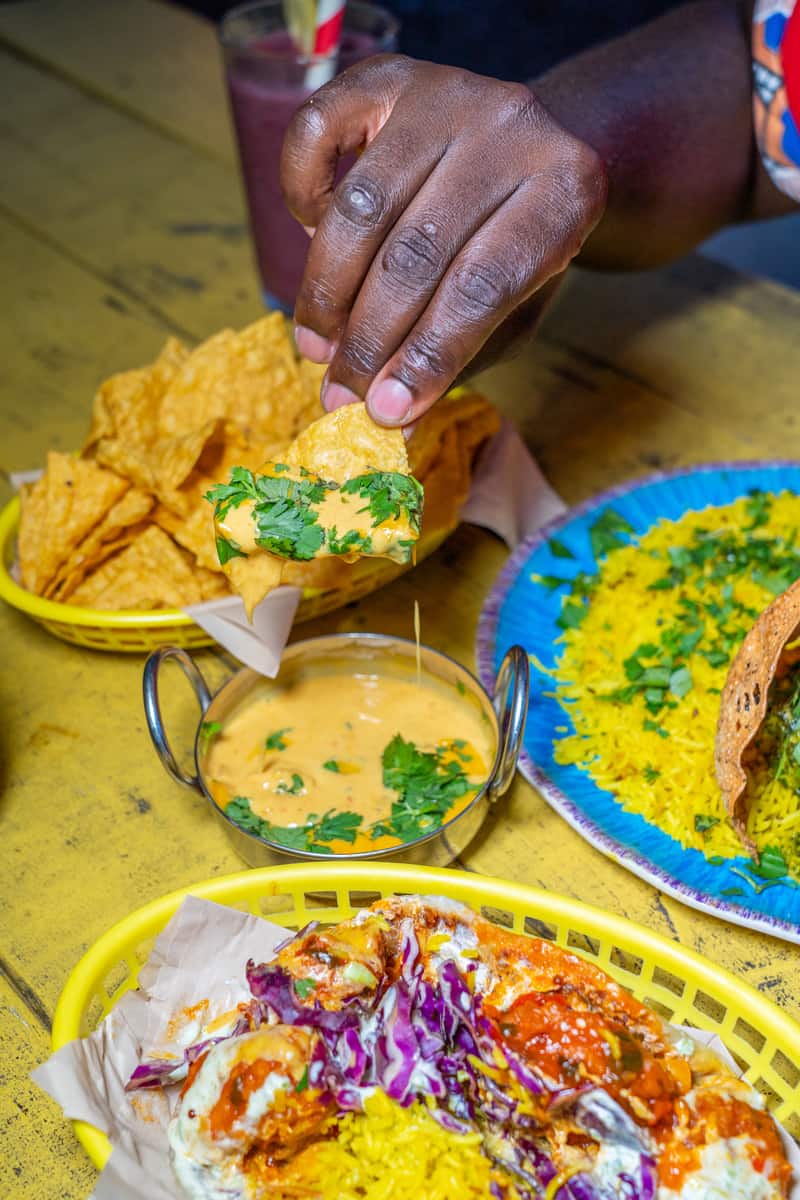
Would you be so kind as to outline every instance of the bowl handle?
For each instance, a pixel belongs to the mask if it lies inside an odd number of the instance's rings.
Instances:
[[[171,658],[175,659],[192,686],[199,702],[202,714],[207,710],[212,698],[203,676],[193,659],[184,649],[172,645],[158,649],[149,656],[145,665],[143,679],[143,696],[146,719],[151,738],[161,761],[169,775],[177,782],[193,789],[202,794],[202,786],[198,776],[183,773],[172,751],[165,732],[158,697],[158,676],[162,663]]]
[[[497,800],[507,791],[515,772],[523,738],[528,707],[529,687],[529,663],[527,654],[521,646],[515,644],[507,652],[502,661],[495,683],[493,703],[500,727],[500,756],[489,790],[490,799]]]

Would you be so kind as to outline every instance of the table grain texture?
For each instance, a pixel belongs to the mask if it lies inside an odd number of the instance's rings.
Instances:
[[[169,332],[194,340],[257,318],[260,307],[213,30],[205,21],[155,0],[32,0],[0,6],[0,398],[2,414],[0,501],[9,497],[8,471],[40,466],[49,447],[71,449],[83,441],[94,388],[107,374],[151,360]],[[150,748],[140,697],[141,658],[97,653],[63,644],[5,606],[0,613],[2,637],[2,893],[0,897],[0,1129],[0,1195],[17,1200],[76,1200],[89,1194],[96,1174],[55,1106],[28,1081],[28,1072],[47,1055],[50,1020],[67,974],[81,954],[112,922],[168,890],[241,868],[203,801],[171,783]],[[569,503],[649,470],[712,459],[800,455],[800,295],[691,257],[663,270],[631,276],[573,274],[537,339],[515,360],[482,376],[481,387],[518,424],[556,489]],[[460,864],[465,868],[552,889],[623,914],[720,962],[800,1018],[800,957],[796,947],[697,914],[625,872],[585,843],[519,778]],[[410,635],[413,599],[420,601],[424,639],[472,665],[477,614],[506,553],[494,537],[464,526],[430,560],[387,590],[298,629],[298,636],[356,628]],[[167,715],[186,747],[197,715],[188,689],[176,678],[165,681]],[[219,652],[202,653],[203,671],[220,683],[235,665]]]

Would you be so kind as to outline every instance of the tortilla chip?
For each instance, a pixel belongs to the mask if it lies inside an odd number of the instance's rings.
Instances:
[[[214,419],[227,418],[255,436],[268,434],[280,440],[289,440],[300,427],[301,416],[308,406],[301,381],[297,362],[282,314],[274,312],[239,332],[224,329],[193,350],[166,391],[159,408],[158,431],[160,436],[180,436]]]
[[[155,362],[147,367],[116,374],[102,383],[94,398],[91,431],[84,447],[84,454],[103,438],[118,438],[129,443],[146,443],[156,438],[158,424],[158,409],[164,393],[189,353],[188,348],[176,338],[169,338]]]
[[[486,398],[476,393],[458,393],[441,398],[418,422],[408,444],[408,456],[411,473],[424,484],[440,451],[441,443],[447,429],[457,426],[460,440],[471,465],[481,446],[498,431],[501,421],[500,415]]]
[[[716,775],[730,819],[742,843],[751,855],[758,854],[755,845],[747,832],[746,772],[742,763],[759,732],[766,716],[770,686],[775,678],[794,663],[787,656],[787,647],[800,636],[800,580],[798,580],[762,613],[746,636],[730,668],[721,696],[715,747]]]
[[[71,603],[104,610],[178,608],[187,604],[200,603],[204,598],[205,578],[197,575],[198,569],[188,554],[177,546],[168,535],[156,526],[150,525],[126,548],[108,560],[84,580],[71,596]]]
[[[21,582],[28,590],[41,594],[78,544],[130,486],[129,481],[91,462],[55,452],[49,452],[45,474],[33,485],[21,493],[21,514],[18,543]]]
[[[375,423],[362,403],[342,406],[317,420],[300,433],[286,453],[284,460],[290,466],[302,467],[326,480],[341,483],[371,471],[394,472],[405,475],[410,474],[405,439],[401,430],[386,428]]]
[[[164,498],[175,491],[188,477],[201,455],[208,441],[216,436],[222,423],[215,419],[181,436],[160,438],[151,443],[126,441],[122,439],[101,439],[94,448],[97,461],[130,478],[137,486],[151,491]]]
[[[155,522],[173,536],[176,541],[194,554],[201,565],[213,571],[220,571],[215,541],[212,506],[204,499],[205,495],[216,482],[228,476],[232,467],[238,465],[254,470],[267,458],[279,457],[287,447],[285,443],[274,444],[264,440],[252,446],[242,431],[232,423],[225,422],[217,434],[210,438],[190,475],[176,491],[159,493],[163,502],[158,506],[153,515]]]
[[[146,492],[135,487],[129,489],[112,507],[100,523],[82,540],[56,574],[43,593],[46,597],[62,601],[76,588],[85,576],[122,544],[133,539],[129,529],[140,524],[153,507],[153,498]],[[120,540],[122,530],[126,530],[126,539]]]

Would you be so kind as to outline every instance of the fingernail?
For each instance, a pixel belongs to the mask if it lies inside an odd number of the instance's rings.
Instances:
[[[413,396],[407,386],[397,379],[388,378],[381,381],[367,397],[368,408],[374,417],[379,421],[389,424],[400,424],[407,417],[413,402]]]
[[[301,355],[316,363],[328,363],[333,358],[334,346],[330,341],[306,327],[297,324],[294,329],[294,335],[297,348]]]
[[[330,412],[342,406],[360,402],[360,397],[343,385],[337,383],[329,382],[326,377],[321,390],[321,401],[326,411]]]

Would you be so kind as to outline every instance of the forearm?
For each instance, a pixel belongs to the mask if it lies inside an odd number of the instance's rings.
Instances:
[[[734,0],[701,0],[684,6],[620,38],[572,58],[534,82],[533,90],[563,127],[590,144],[604,160],[608,174],[608,201],[604,216],[584,246],[579,261],[588,266],[631,268],[650,266],[681,255],[722,226],[745,219],[777,215],[792,209],[792,204],[773,187],[759,161],[752,131],[748,16]]]

